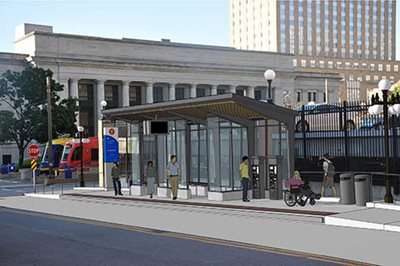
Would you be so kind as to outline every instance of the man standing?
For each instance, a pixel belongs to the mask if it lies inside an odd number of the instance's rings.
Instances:
[[[180,178],[180,170],[178,162],[177,164],[177,159],[176,155],[171,155],[170,160],[170,161],[167,166],[168,177],[170,178],[171,185],[173,197],[173,201],[177,199],[178,189],[178,181]]]
[[[250,201],[247,197],[249,182],[249,168],[248,157],[243,155],[242,162],[239,167],[239,173],[242,184],[243,192],[243,194],[242,198],[243,202],[250,202]]]
[[[121,171],[119,167],[119,163],[118,162],[114,162],[114,165],[111,170],[111,174],[113,182],[114,192],[115,190],[115,196],[120,195],[122,196],[123,195],[121,192],[121,186],[120,177]]]
[[[322,167],[324,172],[324,176],[323,183],[321,189],[321,196],[324,196],[325,189],[329,187],[329,188],[333,189],[332,190],[335,198],[336,196],[336,191],[334,183],[334,180],[335,168],[331,160],[328,159],[329,154],[325,153],[327,154],[322,155],[323,164]]]

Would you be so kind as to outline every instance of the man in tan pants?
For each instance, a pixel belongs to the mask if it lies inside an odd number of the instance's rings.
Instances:
[[[170,161],[167,166],[167,170],[168,176],[170,179],[173,197],[173,201],[177,199],[178,189],[178,181],[180,178],[180,170],[179,165],[177,162],[177,160],[176,155],[171,155]]]

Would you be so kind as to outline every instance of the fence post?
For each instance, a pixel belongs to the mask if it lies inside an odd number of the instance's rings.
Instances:
[[[394,115],[391,116],[392,126],[392,140],[393,146],[392,144],[393,150],[393,154],[392,152],[393,158],[391,162],[392,162],[392,168],[389,170],[393,173],[398,173],[398,148],[397,129],[397,117]],[[399,177],[395,178],[392,178],[392,184],[395,196],[399,194],[399,181],[400,183]]]
[[[344,133],[345,139],[344,137],[345,161],[345,171],[348,171],[348,162],[349,158],[348,145],[348,137],[347,112],[347,101],[343,101],[343,105],[344,119]]]
[[[303,141],[303,151],[304,159],[308,158],[307,157],[306,146],[306,139],[305,122],[305,105],[302,105],[301,116],[302,129]]]

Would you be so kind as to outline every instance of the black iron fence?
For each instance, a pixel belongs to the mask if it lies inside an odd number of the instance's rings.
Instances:
[[[323,153],[328,153],[335,165],[337,171],[354,171],[383,172],[385,168],[383,114],[375,115],[368,114],[369,103],[359,102],[344,103],[326,104],[304,105],[296,109],[298,113],[295,122],[295,159],[296,169],[307,171],[321,171],[321,166],[319,158]],[[389,152],[390,156],[390,173],[399,173],[399,150],[400,120],[399,115],[389,115],[389,138],[390,148]]]

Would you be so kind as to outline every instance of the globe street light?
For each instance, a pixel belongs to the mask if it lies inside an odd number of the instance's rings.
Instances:
[[[389,170],[389,148],[388,115],[389,111],[392,115],[400,111],[400,98],[398,94],[394,97],[391,97],[389,101],[388,97],[388,93],[391,86],[391,82],[386,79],[382,79],[378,84],[379,89],[382,91],[382,101],[381,101],[377,92],[376,95],[372,95],[371,100],[373,105],[369,107],[368,112],[373,115],[381,114],[383,110],[384,126],[384,137],[385,159],[385,170],[386,192],[384,199],[385,203],[393,203],[393,197],[391,191],[391,178],[392,177],[388,176]],[[388,108],[388,104],[394,105],[389,107]]]
[[[100,104],[102,107],[102,112],[104,110],[107,105],[107,101],[103,100],[100,102]],[[102,115],[102,120],[104,117],[104,115]]]
[[[83,175],[83,160],[84,152],[82,139],[83,137],[84,127],[82,126],[78,126],[77,129],[78,129],[80,142],[81,154],[80,169],[81,167],[80,183],[80,187],[85,187],[85,185]]]
[[[275,79],[276,75],[274,71],[269,69],[265,71],[264,75],[265,79],[268,81],[269,88],[268,86],[268,96],[267,101],[270,103],[272,103],[271,86],[272,81]]]

